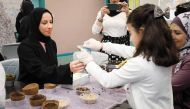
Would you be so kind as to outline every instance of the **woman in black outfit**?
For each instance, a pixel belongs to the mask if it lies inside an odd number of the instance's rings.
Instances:
[[[18,48],[19,64],[20,69],[19,80],[25,83],[30,83],[35,82],[41,84],[41,85],[48,82],[58,84],[72,84],[72,74],[79,71],[84,69],[84,64],[78,61],[74,61],[69,64],[63,65],[58,66],[58,63],[56,55],[57,55],[57,49],[55,41],[51,39],[51,35],[53,23],[53,17],[51,12],[46,9],[42,8],[37,8],[32,11],[32,12],[30,16],[30,25],[31,25],[29,37],[22,41]]]
[[[20,12],[18,14],[16,18],[16,22],[15,25],[18,35],[19,35],[17,39],[17,42],[20,42],[28,36],[29,33],[29,29],[28,18],[29,20],[28,16],[34,8],[34,6],[30,0],[23,0],[23,2],[21,4]]]

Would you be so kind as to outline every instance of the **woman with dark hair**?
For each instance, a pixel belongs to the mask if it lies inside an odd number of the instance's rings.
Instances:
[[[108,73],[100,67],[94,62],[92,57],[89,53],[85,51],[81,52],[77,55],[79,60],[85,63],[86,65],[85,69],[103,86],[107,88],[112,88],[125,85],[127,97],[129,103],[133,109],[173,109],[173,98],[171,81],[172,71],[172,66],[178,62],[178,57],[176,47],[174,42],[172,38],[170,29],[164,17],[169,13],[166,14],[157,6],[150,4],[145,4],[133,10],[131,14],[129,15],[127,23],[128,29],[130,33],[131,39],[135,47],[118,44],[106,43],[101,43],[93,39],[88,40],[84,42],[83,46],[90,48],[93,50],[98,50],[102,49],[109,53],[112,53],[116,55],[122,56],[128,59],[126,63],[118,69],[116,69]]]
[[[174,108],[177,109],[190,109],[190,12],[187,12],[180,14],[176,17],[175,17],[170,26],[171,28],[173,38],[179,51],[180,56],[180,60],[173,68],[172,84],[173,88],[174,102]]]
[[[129,11],[128,4],[124,2],[121,2],[121,0],[110,0],[110,3],[113,4],[119,4],[122,6],[121,10],[108,10],[110,9],[106,6],[103,6],[98,13],[95,21],[92,27],[92,33],[95,34],[101,34],[103,35],[102,42],[109,42],[121,44],[130,45],[129,36],[128,34],[127,36],[127,26],[126,21],[127,23],[127,18]],[[117,56],[113,54],[108,53],[109,56],[108,59],[110,63],[118,63],[124,60],[124,58],[122,57]],[[103,52],[107,53],[108,52],[102,51]]]
[[[20,11],[17,16],[16,19],[16,24],[15,24],[18,35],[17,42],[20,42],[28,36],[29,32],[29,23],[27,22],[29,22],[28,18],[29,20],[28,16],[34,8],[34,6],[30,0],[24,0],[21,5]]]
[[[51,35],[53,27],[53,18],[52,14],[49,10],[42,8],[35,8],[32,12],[30,16],[30,26],[31,24],[30,32],[31,30],[29,37],[22,41],[18,48],[19,64],[19,68],[20,72],[19,76],[19,80],[25,83],[30,83],[35,82],[40,84],[41,85],[48,82],[58,84],[72,84],[72,74],[76,72],[80,71],[84,69],[84,65],[80,62],[78,61],[74,61],[68,64],[58,66],[57,55],[57,49],[55,41],[51,39]]]

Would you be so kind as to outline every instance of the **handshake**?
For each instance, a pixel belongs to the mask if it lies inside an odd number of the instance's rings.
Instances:
[[[79,60],[80,61],[84,63],[86,65],[90,62],[94,60],[92,56],[92,55],[89,54],[83,47],[88,48],[95,51],[100,51],[98,50],[102,49],[103,45],[101,42],[91,38],[91,39],[88,40],[84,42],[84,43],[82,47],[80,46],[76,46],[80,49],[80,52],[76,55]]]

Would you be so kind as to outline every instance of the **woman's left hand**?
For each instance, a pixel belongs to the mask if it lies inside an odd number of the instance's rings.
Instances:
[[[85,66],[82,61],[81,63],[79,60],[75,60],[75,61],[70,62],[70,68],[71,72],[75,73],[80,72],[83,70],[84,70]]]

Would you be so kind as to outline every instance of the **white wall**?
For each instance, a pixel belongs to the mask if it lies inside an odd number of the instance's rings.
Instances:
[[[15,40],[14,33],[16,29],[15,30],[15,25],[16,17],[20,8],[20,6],[21,0],[0,0],[0,51],[1,53],[1,49],[2,45],[16,42]]]
[[[73,51],[77,50],[76,46],[80,44],[82,44],[83,41],[88,39],[92,37],[96,37],[97,39],[97,36],[95,36],[91,33],[91,29],[92,25],[93,24],[96,17],[98,11],[104,4],[104,0],[46,0],[46,4],[45,2],[46,8],[47,8],[53,13],[54,19],[54,26],[52,38],[56,41],[58,49],[58,53],[72,52]]]
[[[170,8],[174,9],[176,6],[177,5],[181,3],[183,3],[189,1],[190,1],[190,0],[140,0],[140,3],[141,5],[147,3],[151,3],[159,6],[163,9],[164,9],[169,6]]]

